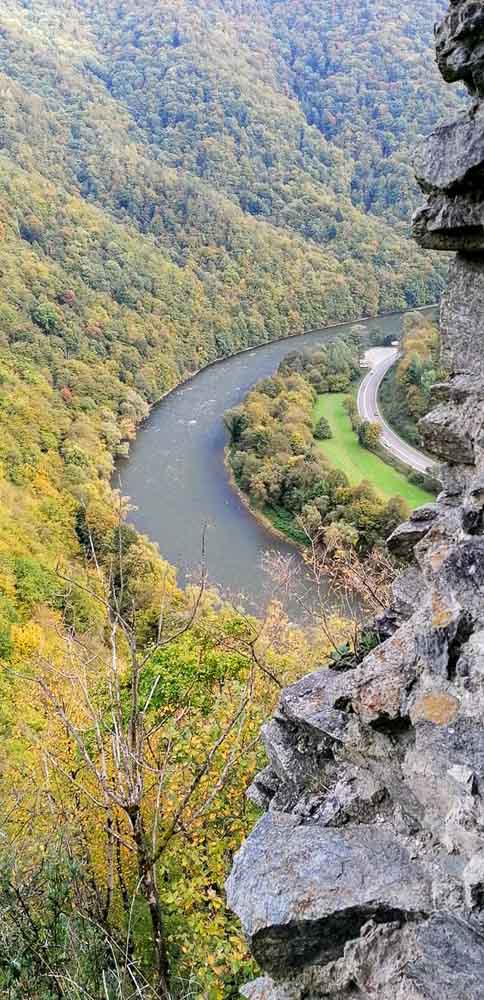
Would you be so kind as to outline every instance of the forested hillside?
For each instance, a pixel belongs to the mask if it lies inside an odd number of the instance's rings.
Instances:
[[[431,388],[435,383],[443,381],[445,374],[440,365],[440,342],[438,329],[434,323],[420,313],[410,313],[404,318],[403,327],[404,335],[402,340],[400,357],[397,365],[388,372],[381,387],[381,405],[386,419],[412,444],[419,444],[418,421],[432,408],[431,395]]]
[[[109,485],[115,456],[125,453],[139,423],[162,394],[190,372],[224,353],[332,321],[436,301],[446,267],[408,239],[409,214],[416,196],[408,164],[411,142],[460,99],[445,95],[431,66],[430,27],[444,0],[352,2],[241,0],[2,0],[0,7],[0,603],[1,713],[0,992],[12,1000],[93,997],[233,996],[246,973],[247,953],[223,902],[223,880],[232,855],[250,822],[243,792],[256,762],[256,733],[283,683],[309,666],[314,652],[280,621],[260,625],[218,605],[211,595],[178,591],[172,571],[148,543],[123,523],[123,505]]]
[[[433,77],[434,103],[427,98],[430,26],[441,3],[430,0],[408,14],[395,2],[372,4],[333,3],[322,13],[319,4],[220,3],[125,4],[7,0],[1,12],[2,120],[1,151],[27,172],[32,198],[31,212],[40,214],[38,229],[20,224],[20,235],[51,261],[64,264],[61,245],[51,235],[64,227],[65,193],[92,202],[155,249],[160,267],[168,258],[200,282],[202,316],[213,331],[204,353],[208,354],[319,322],[434,300],[441,285],[441,267],[413,247],[405,237],[414,196],[408,146],[452,101]],[[110,265],[103,286],[114,299],[138,307],[128,258],[110,260],[91,237],[89,253]],[[38,172],[56,187],[49,195],[50,232],[43,233]],[[99,284],[85,269],[79,274],[90,288]],[[210,309],[215,302],[219,321],[214,330]],[[285,296],[290,273],[291,306]],[[77,226],[90,228],[84,217]]]
[[[441,3],[432,0],[403,11],[397,2],[314,4],[210,2],[116,3],[93,0],[5,0],[0,11],[1,118],[0,139],[0,359],[4,369],[1,454],[8,514],[12,485],[29,508],[29,530],[36,546],[46,511],[43,495],[32,486],[40,472],[59,493],[59,510],[80,504],[87,511],[98,495],[107,496],[113,454],[123,452],[150,404],[188,372],[233,349],[329,321],[435,299],[440,291],[442,265],[412,245],[404,231],[408,217],[396,226],[385,220],[412,200],[412,185],[403,181],[398,161],[408,159],[408,145],[453,98],[443,95],[430,59],[430,29]],[[52,505],[46,546],[59,545],[57,516]],[[376,197],[363,195],[360,176]]]

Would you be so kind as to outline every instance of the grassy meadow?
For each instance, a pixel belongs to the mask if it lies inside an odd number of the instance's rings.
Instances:
[[[345,473],[351,485],[356,485],[363,480],[369,480],[380,494],[387,499],[397,495],[402,497],[412,509],[434,499],[431,494],[419,487],[409,483],[405,476],[371,452],[361,446],[343,405],[345,393],[319,395],[314,411],[314,424],[323,416],[329,421],[333,435],[331,439],[318,442],[318,446],[331,464]]]

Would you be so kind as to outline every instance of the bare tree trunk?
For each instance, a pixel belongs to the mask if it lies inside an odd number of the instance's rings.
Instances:
[[[155,952],[155,963],[157,979],[157,992],[161,1000],[170,1000],[171,996],[170,987],[170,971],[166,945],[163,916],[157,886],[153,859],[146,834],[142,817],[139,809],[137,809],[134,816],[130,816],[133,827],[133,835],[136,847],[139,876],[143,896],[149,908],[151,921],[153,941]]]

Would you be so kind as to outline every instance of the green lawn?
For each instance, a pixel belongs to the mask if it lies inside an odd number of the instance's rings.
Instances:
[[[343,406],[344,393],[319,395],[314,411],[314,423],[322,416],[327,417],[334,436],[329,440],[316,442],[331,464],[345,472],[351,485],[356,485],[364,479],[370,481],[384,497],[400,496],[405,499],[412,509],[435,499],[431,494],[420,488],[409,483],[405,476],[366,449],[361,447]]]

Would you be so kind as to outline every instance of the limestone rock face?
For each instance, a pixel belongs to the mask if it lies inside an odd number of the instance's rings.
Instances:
[[[335,830],[321,824],[304,826],[295,816],[271,812],[261,820],[247,844],[237,858],[228,885],[228,903],[243,914],[243,925],[255,957],[266,970],[276,975],[287,974],[311,964],[328,962],[342,956],[346,943],[359,937],[360,929],[372,919],[379,923],[408,920],[429,912],[432,907],[430,885],[424,869],[413,859],[391,829],[361,825]]]
[[[449,83],[463,81],[472,95],[484,97],[484,9],[481,2],[474,0],[450,0],[450,10],[446,18],[436,27],[436,42],[437,62],[443,78]]]
[[[262,730],[269,764],[254,781],[249,795],[266,812],[235,859],[227,887],[229,904],[240,918],[250,946],[264,974],[242,992],[252,1000],[482,1000],[484,992],[484,112],[477,104],[470,114],[435,131],[417,156],[417,176],[429,202],[416,219],[416,236],[423,245],[458,250],[442,305],[442,362],[449,379],[433,387],[434,410],[420,423],[427,450],[440,458],[443,489],[436,503],[421,508],[393,533],[388,545],[408,566],[394,585],[394,603],[383,617],[379,634],[385,639],[359,664],[329,665],[283,691],[275,717]],[[436,34],[438,63],[446,80],[463,80],[475,98],[484,97],[484,1],[455,0]]]
[[[401,557],[410,556],[416,544],[427,534],[431,527],[433,520],[438,516],[438,505],[430,504],[414,511],[411,516],[409,521],[401,525],[396,529],[388,540],[388,548],[396,555]]]
[[[475,254],[471,256],[458,255],[451,265],[448,286],[442,301],[441,314],[442,349],[442,364],[451,376],[466,373],[484,378],[484,254]]]
[[[457,121],[440,126],[426,139],[416,154],[415,165],[417,180],[428,198],[427,203],[416,215],[414,221],[414,235],[418,243],[425,248],[440,250],[452,250],[470,253],[484,250],[484,112],[480,102],[484,95],[484,5],[476,0],[453,0],[448,15],[436,29],[437,63],[445,80],[449,82],[463,81],[477,101],[471,111],[461,116]]]
[[[326,998],[333,1000],[437,1000],[482,1000],[482,987],[484,972],[484,939],[462,919],[449,914],[435,914],[427,921],[408,924],[402,930],[397,923],[380,925],[372,921],[365,925],[359,940],[346,947],[344,958],[323,967],[308,968],[300,975],[277,984],[269,978],[261,978],[243,989],[242,993],[249,1000],[292,1000]]]
[[[414,163],[416,176],[422,190],[428,192],[439,191],[450,194],[463,189],[480,189],[484,170],[484,116],[480,110],[473,115],[464,115],[457,121],[440,126],[431,134],[417,152]]]
[[[438,127],[420,147],[415,158],[416,176],[420,186],[428,197],[428,204],[417,213],[414,219],[414,235],[419,244],[430,249],[472,252],[484,249],[484,112],[480,109],[473,114],[463,115],[458,121]]]

